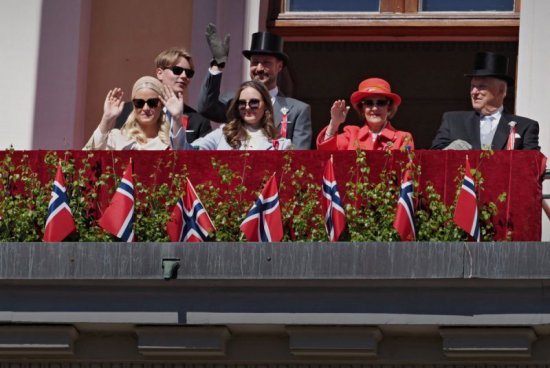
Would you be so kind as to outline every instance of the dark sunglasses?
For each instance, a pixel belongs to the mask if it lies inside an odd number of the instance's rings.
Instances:
[[[249,100],[238,100],[237,105],[239,110],[244,111],[248,104],[248,106],[251,110],[255,110],[259,108],[260,104],[261,101],[258,99],[251,99]]]
[[[160,99],[158,98],[151,98],[146,100],[142,99],[133,99],[132,101],[135,108],[139,108],[139,109],[143,108],[146,103],[150,108],[155,108],[159,105]]]
[[[378,107],[382,107],[387,106],[391,104],[391,101],[389,100],[383,99],[385,100],[363,100],[358,103],[358,106],[360,109],[364,107],[368,107],[371,108],[376,105]]]
[[[165,69],[170,69],[174,75],[181,75],[185,70],[185,74],[187,78],[191,78],[193,77],[195,72],[193,69],[180,67],[181,66],[174,66],[170,67],[163,68]]]

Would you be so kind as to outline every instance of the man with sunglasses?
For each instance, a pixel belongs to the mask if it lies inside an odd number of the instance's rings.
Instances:
[[[283,39],[277,35],[266,32],[257,32],[252,35],[251,49],[242,52],[245,57],[250,60],[250,79],[262,82],[269,91],[273,108],[275,126],[278,130],[282,138],[290,139],[296,149],[310,149],[312,137],[311,112],[310,106],[298,100],[284,96],[277,87],[277,79],[279,74],[288,62],[288,57],[283,51]],[[223,40],[218,36],[216,28],[213,24],[209,24],[206,33],[207,41],[213,56],[209,71],[201,88],[198,105],[198,110],[202,115],[215,122],[226,122],[226,114],[229,103],[234,93],[225,94],[220,97],[220,90],[222,75],[229,51],[229,34]]]
[[[523,117],[507,113],[502,106],[506,96],[508,84],[513,84],[513,78],[508,75],[508,60],[506,56],[488,52],[481,52],[476,55],[473,72],[464,76],[470,77],[470,99],[474,111],[456,111],[444,113],[441,125],[432,143],[432,149],[477,150],[499,150],[510,149],[539,150],[538,136],[540,127],[536,121]]]
[[[156,77],[165,85],[171,88],[175,94],[184,94],[194,74],[194,69],[192,57],[185,49],[178,47],[172,47],[161,52],[155,59],[156,70],[155,71]],[[191,143],[198,138],[207,135],[211,130],[210,121],[200,114],[197,111],[185,104],[183,112],[182,123],[186,130],[186,134],[187,142]],[[131,103],[125,103],[123,111],[116,121],[116,127],[119,128],[124,124],[128,116],[133,109]],[[169,112],[166,116],[170,119]]]

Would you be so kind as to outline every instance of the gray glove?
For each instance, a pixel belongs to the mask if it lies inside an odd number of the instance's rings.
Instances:
[[[443,148],[443,150],[468,150],[472,149],[472,145],[467,142],[463,140],[457,139],[450,143],[447,147]]]
[[[221,66],[226,63],[229,52],[229,46],[230,34],[226,35],[223,41],[222,41],[217,32],[216,26],[210,22],[206,29],[206,38],[213,58],[211,63]]]

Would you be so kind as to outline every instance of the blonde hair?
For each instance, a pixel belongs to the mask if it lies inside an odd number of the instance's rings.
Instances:
[[[129,139],[133,139],[139,143],[146,143],[147,139],[135,115],[135,108],[130,114],[121,129],[121,133]],[[160,96],[162,93],[162,83],[156,78],[149,76],[143,76],[136,81],[132,90],[132,100],[140,89],[151,89]],[[162,109],[157,121],[158,135],[161,141],[167,145],[170,145],[170,136],[169,138],[170,125]],[[158,108],[162,108],[160,104]]]
[[[185,49],[181,47],[172,47],[165,50],[160,53],[155,59],[155,63],[156,67],[162,69],[166,68],[171,67],[177,64],[179,59],[182,58],[186,59],[192,69],[194,69],[194,65],[192,57],[190,53]]]

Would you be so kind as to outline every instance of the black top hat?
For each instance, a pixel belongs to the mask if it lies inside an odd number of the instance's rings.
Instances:
[[[478,52],[475,59],[474,70],[469,74],[465,74],[466,77],[494,77],[505,81],[512,85],[514,79],[508,75],[508,59],[506,56],[490,52]]]
[[[253,54],[266,55],[272,55],[282,60],[286,65],[288,62],[288,57],[283,51],[283,39],[279,36],[271,33],[265,32],[257,32],[252,35],[252,40],[250,50],[243,50],[243,54],[248,60]]]

